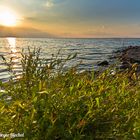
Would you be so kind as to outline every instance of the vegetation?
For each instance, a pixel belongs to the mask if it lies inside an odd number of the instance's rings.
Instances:
[[[105,71],[97,74],[95,71],[90,72],[77,73],[76,66],[64,71],[64,66],[65,62],[73,58],[73,56],[68,56],[68,58],[64,60],[60,59],[57,57],[50,61],[39,59],[40,50],[35,50],[31,53],[30,49],[28,54],[22,54],[22,59],[21,61],[23,70],[22,77],[16,80],[10,79],[9,83],[1,83],[1,89],[0,96],[0,134],[20,133],[20,134],[24,133],[24,139],[37,140],[79,140],[114,139],[125,140],[140,139],[140,77],[135,73],[136,65],[133,66],[131,71],[127,70],[120,72],[113,68],[109,68]],[[113,69],[115,72],[111,73]]]

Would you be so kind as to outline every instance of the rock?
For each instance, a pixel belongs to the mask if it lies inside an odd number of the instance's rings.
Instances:
[[[120,58],[122,61],[126,61],[126,60],[130,62],[131,63],[140,63],[140,46],[131,46],[129,47],[124,50],[123,51],[120,57]]]
[[[140,73],[140,46],[128,46],[130,47],[126,48],[123,50],[119,52],[119,51],[116,52],[116,56],[115,57],[120,60],[121,64],[120,68],[123,69],[132,68],[133,64],[135,64],[135,62],[138,66],[138,70]]]
[[[126,69],[131,67],[131,64],[129,62],[125,61],[121,63],[120,69]]]
[[[105,60],[105,61],[100,62],[96,65],[101,66],[108,66],[109,64],[109,62]]]

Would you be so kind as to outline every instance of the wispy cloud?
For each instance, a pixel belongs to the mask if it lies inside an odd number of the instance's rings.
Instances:
[[[46,1],[45,5],[47,8],[51,8],[52,7],[63,3],[69,1],[67,0],[47,0],[47,3]]]
[[[46,4],[44,5],[49,8],[53,6],[54,4],[52,0],[47,0]]]

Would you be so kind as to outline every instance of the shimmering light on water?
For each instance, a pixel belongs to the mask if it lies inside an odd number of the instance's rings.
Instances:
[[[16,38],[12,37],[7,37],[9,38],[6,38],[9,44],[9,46],[11,50],[11,52],[15,53],[16,51],[17,53],[16,46]]]
[[[16,38],[12,37],[7,37],[9,38],[1,39],[0,40],[0,49],[1,55],[3,55],[6,59],[6,63],[10,63],[11,65],[11,67],[12,69],[15,74],[20,74],[22,70],[21,69],[19,61],[20,63],[20,54],[18,50],[17,49],[16,42]],[[5,64],[5,62],[1,60],[0,61],[0,71],[1,71],[0,75],[0,79],[4,80],[2,81],[7,81],[9,78],[10,77],[12,76],[10,72],[9,72],[7,68],[9,67]],[[18,68],[20,69],[17,69]]]

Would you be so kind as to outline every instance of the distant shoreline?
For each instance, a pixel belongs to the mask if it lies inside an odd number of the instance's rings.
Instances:
[[[78,37],[80,38],[76,37],[77,38],[71,37],[24,37],[10,36],[0,36],[0,38],[35,38],[48,39],[140,39],[140,36],[139,38],[131,37],[126,38],[128,37],[125,38],[121,37],[123,38],[119,37],[115,37],[109,38],[111,37],[106,38],[108,37],[104,38],[88,38],[84,37],[86,38],[82,38]]]

